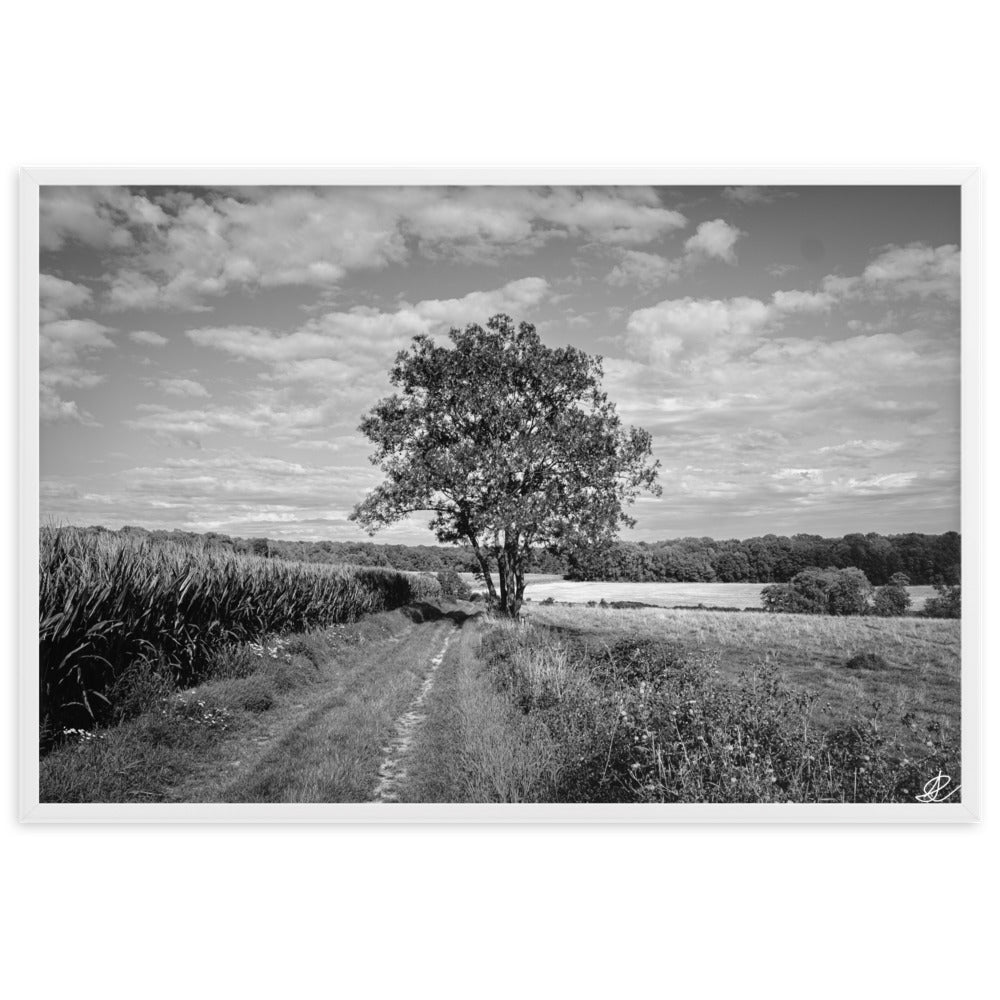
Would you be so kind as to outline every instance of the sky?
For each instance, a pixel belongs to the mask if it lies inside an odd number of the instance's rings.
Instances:
[[[959,187],[562,188],[490,187],[42,188],[40,228],[40,492],[42,523],[148,527],[294,539],[360,540],[369,538],[347,515],[380,478],[358,426],[363,413],[391,391],[387,374],[395,355],[419,332],[446,342],[448,330],[503,312],[535,324],[545,344],[576,346],[604,357],[604,385],[624,421],[650,431],[664,495],[637,502],[631,540],[781,534],[959,530]],[[427,515],[381,530],[374,541],[431,544]]]

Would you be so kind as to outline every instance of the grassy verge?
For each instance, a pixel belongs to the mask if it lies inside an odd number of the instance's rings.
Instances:
[[[41,799],[48,802],[277,801],[365,801],[375,783],[382,748],[423,677],[426,665],[452,624],[444,622],[417,626],[400,612],[377,614],[356,623],[296,636],[222,648],[211,660],[208,679],[196,687],[176,692],[152,672],[130,679],[129,690],[135,714],[120,724],[78,733],[41,759]]]
[[[555,791],[559,764],[559,749],[543,722],[522,712],[496,685],[493,668],[479,655],[483,624],[470,628],[464,628],[441,665],[427,705],[426,719],[417,739],[407,781],[400,799],[411,802],[506,803],[547,801]],[[490,632],[509,627],[494,621],[485,628]]]

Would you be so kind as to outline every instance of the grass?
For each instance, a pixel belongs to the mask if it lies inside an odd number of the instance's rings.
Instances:
[[[413,751],[413,758],[401,800],[412,802],[516,803],[546,801],[555,790],[558,771],[559,747],[542,722],[526,715],[497,687],[493,669],[480,655],[481,627],[463,629],[457,643],[453,643],[440,668],[427,707],[427,715]],[[487,627],[491,631],[518,628],[513,623],[494,621]]]
[[[791,690],[816,697],[818,723],[832,726],[852,713],[858,704],[878,703],[897,718],[911,712],[921,725],[940,720],[957,733],[960,722],[960,621],[906,618],[868,618],[645,609],[614,610],[532,605],[527,610],[532,621],[550,626],[564,634],[607,645],[622,636],[640,636],[673,646],[687,655],[712,660],[716,669],[733,680],[748,669],[774,667]],[[866,653],[880,656],[887,663],[886,669],[846,669],[847,660]]]
[[[272,560],[68,528],[44,528],[40,537],[40,699],[44,745],[64,727],[77,728],[104,721],[116,713],[115,697],[123,694],[120,679],[142,663],[156,663],[156,671],[181,687],[196,683],[204,674],[215,652],[230,644],[257,640],[262,635],[306,630],[354,620],[366,614],[389,609],[441,592],[432,576],[372,568],[339,567]]]

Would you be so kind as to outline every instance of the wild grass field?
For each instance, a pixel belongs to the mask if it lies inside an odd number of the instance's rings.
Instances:
[[[773,614],[645,609],[584,609],[556,606],[533,606],[528,611],[529,619],[559,633],[606,645],[627,636],[661,644],[710,665],[721,675],[731,679],[748,670],[775,668],[790,688],[818,699],[818,717],[832,723],[849,715],[852,710],[875,702],[899,719],[908,712],[925,721],[939,719],[957,732],[960,720],[960,620]],[[880,669],[850,669],[845,664],[854,657],[869,652],[886,661]]]
[[[639,609],[621,611],[533,605],[524,621],[495,623],[483,638],[478,686],[466,680],[467,714],[494,698],[500,704],[480,714],[465,772],[492,777],[500,801],[913,803],[937,774],[949,776],[952,790],[960,785],[960,684],[958,623],[950,621],[884,620]],[[484,744],[485,719],[493,719],[492,738]],[[852,659],[859,651],[876,656],[859,664]]]

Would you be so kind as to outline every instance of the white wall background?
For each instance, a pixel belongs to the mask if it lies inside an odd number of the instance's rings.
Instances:
[[[68,3],[52,1],[5,12],[3,56],[1,301],[10,325],[4,348],[4,503],[9,533],[0,604],[8,652],[2,847],[3,981],[18,995],[91,997],[260,996],[634,996],[644,992],[829,997],[969,995],[987,967],[995,937],[997,829],[987,798],[985,824],[975,828],[446,829],[230,828],[21,828],[14,823],[14,545],[16,168],[20,165],[310,164],[974,163],[986,168],[987,241],[998,232],[992,182],[998,167],[995,39],[979,3],[772,3],[560,5],[537,2],[353,4]],[[988,640],[984,664],[989,709],[995,702]],[[988,381],[999,374],[987,325]],[[995,742],[987,738],[987,782],[995,773]],[[987,565],[997,561],[993,532],[987,532]]]

